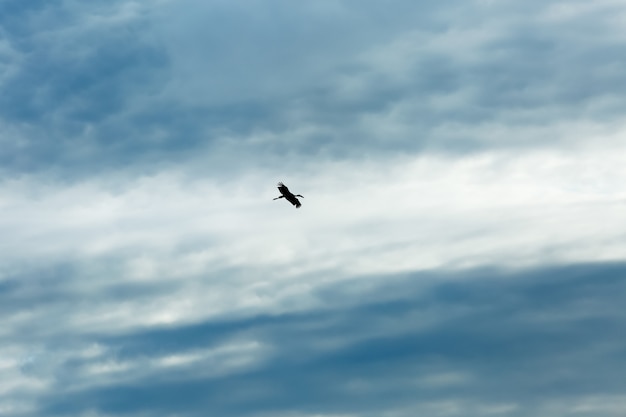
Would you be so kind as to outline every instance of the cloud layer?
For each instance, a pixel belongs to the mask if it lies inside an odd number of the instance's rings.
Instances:
[[[625,349],[623,329],[626,178],[623,53],[626,9],[620,1],[393,1],[320,1],[298,4],[284,0],[206,1],[5,1],[0,4],[0,232],[5,238],[0,244],[0,414],[19,417],[195,416],[316,417],[494,416],[609,417],[624,415],[626,404],[621,373]],[[305,196],[300,210],[276,198],[278,180]]]
[[[32,2],[27,6],[5,1],[2,91],[3,168],[6,175],[41,171],[73,179],[121,169],[155,173],[162,165],[180,164],[194,155],[209,159],[212,176],[228,169],[260,168],[260,159],[279,164],[280,158],[316,159],[366,157],[382,153],[425,152],[463,153],[497,147],[578,146],[588,142],[588,136],[607,137],[605,145],[624,146],[614,133],[623,131],[621,86],[624,82],[619,52],[624,42],[620,29],[624,11],[617,2],[572,3],[536,2],[504,6],[493,2],[397,2],[394,7],[382,7],[376,2],[325,2],[296,6],[280,1],[264,2],[248,1],[237,6],[219,2],[100,2],[86,6],[73,2]]]
[[[514,273],[482,269],[453,274],[427,272],[380,276],[354,276],[345,282],[320,285],[307,295],[292,295],[292,301],[310,305],[302,311],[207,319],[185,325],[164,325],[103,332],[92,326],[77,334],[66,320],[47,326],[57,338],[38,330],[30,340],[28,356],[18,358],[20,371],[4,389],[26,399],[38,393],[36,407],[44,415],[89,415],[88,410],[98,411],[98,415],[272,415],[411,415],[416,411],[439,415],[461,415],[469,409],[479,415],[523,416],[546,413],[557,416],[582,415],[619,415],[623,405],[623,377],[614,363],[624,361],[624,341],[619,332],[624,320],[622,305],[624,264],[589,265],[526,270]],[[171,290],[139,287],[111,289],[89,299],[74,300],[69,292],[55,300],[48,294],[47,311],[57,311],[69,301],[74,313],[94,311],[93,301],[102,302],[104,293],[119,307],[127,302],[156,301]],[[5,285],[2,293],[41,305],[36,293],[25,294],[23,284]]]

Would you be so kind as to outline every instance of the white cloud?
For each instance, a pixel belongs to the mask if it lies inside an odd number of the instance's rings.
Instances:
[[[91,180],[69,188],[43,187],[24,181],[3,184],[1,229],[13,239],[4,243],[3,252],[15,259],[48,256],[100,256],[129,253],[133,256],[128,276],[147,279],[149,274],[178,275],[175,270],[187,271],[181,275],[201,272],[208,264],[239,267],[286,266],[293,261],[305,269],[320,265],[339,267],[359,263],[359,254],[375,248],[378,253],[413,251],[444,265],[473,252],[485,262],[498,262],[497,252],[509,254],[553,246],[558,253],[560,244],[596,246],[596,251],[618,239],[621,233],[613,225],[622,220],[621,208],[626,198],[622,185],[626,175],[622,154],[587,145],[582,148],[563,151],[495,152],[462,158],[432,157],[405,158],[347,163],[307,163],[288,185],[305,196],[302,209],[296,210],[281,201],[271,201],[279,174],[269,171],[247,183],[248,177],[219,183],[207,178],[187,183],[187,177],[171,172],[138,179],[114,192]],[[581,260],[594,260],[592,248]],[[395,268],[390,264],[381,263],[377,269]],[[174,262],[167,271],[164,262]]]
[[[290,300],[299,299],[299,310],[320,304],[308,295],[321,285],[363,274],[382,274],[438,268],[462,268],[489,265],[512,268],[561,263],[623,260],[626,249],[623,230],[615,226],[625,222],[626,193],[622,185],[626,180],[626,160],[620,152],[591,147],[566,151],[495,152],[464,158],[432,157],[410,157],[355,163],[313,163],[302,166],[302,171],[288,181],[275,172],[267,172],[248,181],[239,177],[222,184],[206,178],[191,181],[174,172],[139,179],[114,192],[90,180],[70,188],[36,187],[26,182],[4,183],[0,232],[13,237],[1,249],[14,265],[28,263],[45,264],[57,259],[74,260],[77,274],[59,289],[70,294],[93,297],[117,285],[133,284],[146,289],[153,285],[168,285],[172,290],[153,294],[149,303],[140,298],[68,307],[57,304],[6,317],[13,324],[29,322],[34,314],[53,308],[71,326],[106,330],[167,323],[191,323],[208,317],[247,311],[281,311],[294,308]],[[303,207],[297,210],[282,200],[274,201],[276,180],[284,180],[293,191],[304,194]],[[310,276],[317,276],[313,282],[301,281]]]

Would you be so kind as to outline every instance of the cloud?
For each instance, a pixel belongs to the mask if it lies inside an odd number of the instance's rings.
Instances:
[[[196,323],[152,327],[114,334],[75,328],[71,331],[84,347],[81,352],[68,348],[67,337],[30,364],[26,374],[37,375],[37,368],[52,362],[55,378],[46,395],[38,395],[39,415],[77,415],[90,409],[106,414],[202,415],[208,412],[224,415],[253,415],[301,413],[305,415],[373,415],[394,410],[432,410],[435,415],[459,415],[466,406],[484,416],[496,412],[519,417],[551,408],[556,416],[573,415],[575,408],[617,416],[593,399],[605,395],[620,412],[621,373],[611,364],[622,359],[624,346],[618,331],[625,317],[620,309],[624,268],[622,264],[592,264],[543,268],[513,273],[485,269],[455,273],[412,273],[393,276],[357,276],[349,283],[324,285],[313,292],[320,300],[319,306],[305,311],[206,319]]]
[[[564,6],[557,3],[533,2],[507,9],[492,2],[417,4],[402,2],[383,10],[375,3],[328,2],[295,6],[276,0],[269,4],[248,1],[246,7],[217,2],[201,3],[189,0],[182,3],[156,2],[150,6],[128,1],[82,5],[74,2],[36,3],[27,7],[7,2],[13,13],[4,16],[7,55],[11,58],[2,86],[5,174],[45,172],[67,180],[125,169],[131,175],[156,172],[196,157],[230,161],[204,167],[212,175],[244,171],[280,157],[307,157],[347,160],[385,154],[438,152],[461,154],[499,147],[547,147],[559,144],[574,145],[589,142],[588,136],[578,133],[603,127],[610,137],[620,130],[619,121],[624,105],[618,89],[624,82],[618,52],[624,41],[619,35],[620,5],[610,2]],[[581,19],[581,8],[594,19]]]
[[[87,8],[74,2],[38,3],[22,6],[9,2],[3,7],[12,7],[11,13],[3,14],[6,38],[12,49],[12,61],[2,83],[2,98],[0,102],[1,122],[7,133],[3,139],[3,164],[5,172],[54,172],[59,169],[66,172],[88,166],[97,169],[98,156],[110,149],[129,147],[128,135],[112,134],[113,120],[128,117],[128,111],[137,95],[149,94],[156,75],[167,60],[152,41],[142,34],[143,23],[140,12],[130,2],[96,3]]]
[[[385,417],[465,415],[523,417],[541,415],[610,417],[624,414],[622,364],[624,237],[625,172],[622,63],[624,6],[617,0],[505,3],[484,0],[433,2],[320,1],[308,4],[284,1],[108,1],[83,3],[71,0],[21,2],[10,0],[0,4],[0,234],[0,311],[4,320],[0,335],[0,414],[16,416],[174,416]],[[274,198],[278,180],[305,196],[300,210]]]

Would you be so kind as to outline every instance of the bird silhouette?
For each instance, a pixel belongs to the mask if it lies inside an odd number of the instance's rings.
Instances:
[[[281,193],[282,195],[273,199],[274,200],[281,199],[279,198],[284,198],[297,208],[301,207],[300,201],[295,197],[299,197],[304,198],[303,196],[299,194],[295,195],[289,191],[288,187],[286,186],[281,182],[279,182],[278,185],[278,189]]]

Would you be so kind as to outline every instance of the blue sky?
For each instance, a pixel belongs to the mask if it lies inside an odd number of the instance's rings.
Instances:
[[[134,1],[0,0],[0,252],[0,415],[20,417],[414,417],[614,417],[626,415],[626,338],[622,335],[626,322],[626,139],[625,6],[622,1],[492,0],[399,1],[173,0]],[[299,211],[276,197],[278,180],[305,196]]]

